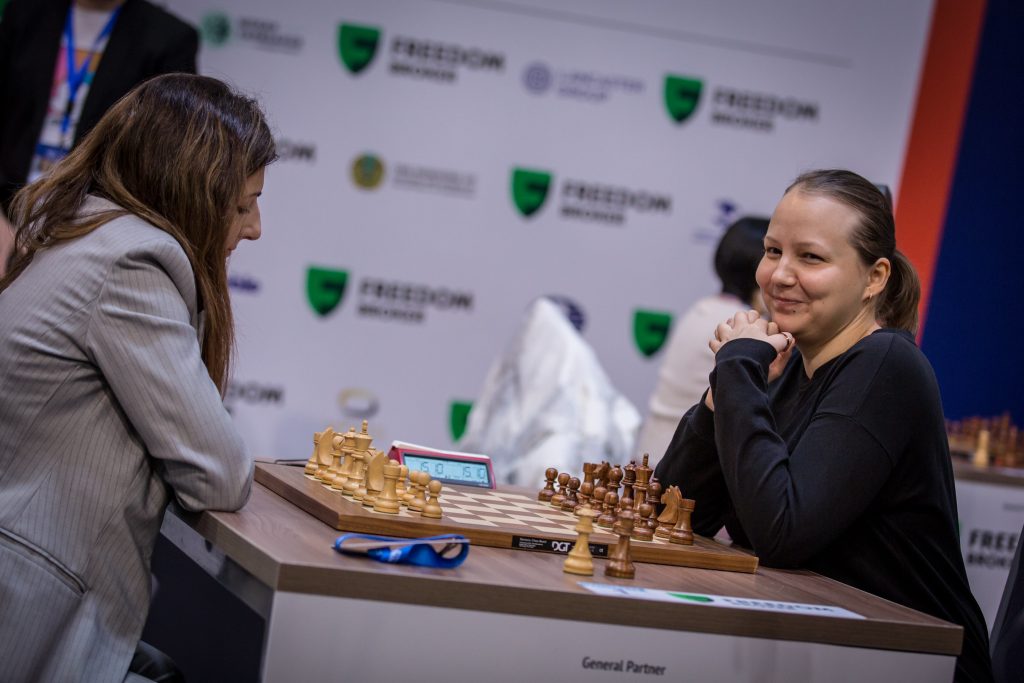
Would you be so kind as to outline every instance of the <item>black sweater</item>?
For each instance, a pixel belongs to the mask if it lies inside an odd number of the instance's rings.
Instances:
[[[664,485],[679,485],[685,496],[696,500],[693,526],[698,533],[713,536],[724,524],[735,541],[753,548],[765,566],[807,568],[857,588],[963,626],[964,640],[956,671],[957,681],[991,681],[986,625],[968,584],[958,540],[955,490],[938,387],[931,366],[906,332],[878,330],[821,367],[808,379],[797,351],[779,379],[767,387],[767,370],[776,353],[767,342],[745,339],[730,341],[719,350],[711,379],[715,412],[701,402],[684,416],[655,474]]]

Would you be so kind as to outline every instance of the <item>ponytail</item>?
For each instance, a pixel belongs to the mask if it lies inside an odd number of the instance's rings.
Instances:
[[[909,260],[898,250],[894,249],[890,261],[892,267],[889,280],[880,296],[877,311],[877,316],[884,326],[904,330],[916,335],[918,324],[918,307],[921,295],[919,278]]]

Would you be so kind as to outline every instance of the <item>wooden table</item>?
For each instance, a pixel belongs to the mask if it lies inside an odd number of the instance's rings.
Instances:
[[[709,681],[929,681],[951,680],[962,629],[808,572],[761,569],[753,574],[639,564],[635,581],[607,579],[598,560],[594,577],[577,577],[561,572],[562,556],[473,546],[466,562],[454,571],[392,565],[338,555],[330,546],[338,533],[257,484],[249,504],[239,513],[167,514],[163,534],[266,619],[262,674],[265,681],[402,680],[402,676],[429,680],[548,681],[642,679]],[[597,583],[784,602],[836,606],[864,616],[861,620],[803,614],[714,607],[681,601],[667,602],[600,596],[578,585],[581,578]]]

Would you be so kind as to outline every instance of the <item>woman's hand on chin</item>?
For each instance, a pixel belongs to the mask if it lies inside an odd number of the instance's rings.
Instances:
[[[768,381],[773,381],[779,377],[788,362],[795,344],[791,334],[780,332],[778,325],[763,318],[754,310],[739,311],[731,318],[718,325],[712,338],[709,342],[709,346],[715,355],[723,345],[734,339],[747,338],[760,340],[771,344],[778,354],[769,368]]]

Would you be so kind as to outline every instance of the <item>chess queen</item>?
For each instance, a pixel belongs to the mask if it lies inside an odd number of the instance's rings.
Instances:
[[[704,398],[687,412],[655,474],[664,485],[681,485],[697,503],[692,522],[696,533],[712,536],[724,526],[735,540],[754,549],[765,566],[806,568],[964,627],[963,649],[957,664],[957,680],[991,680],[985,622],[969,588],[958,541],[954,487],[939,390],[930,364],[915,344],[920,284],[909,261],[895,248],[895,225],[889,200],[871,183],[850,171],[830,170],[802,174],[786,191],[772,215],[756,277],[771,321],[752,311],[740,311],[714,329],[709,343],[717,357]]]
[[[170,495],[188,510],[235,510],[246,502],[252,484],[253,462],[222,403],[234,337],[225,260],[241,240],[257,240],[261,230],[258,203],[265,167],[276,157],[274,142],[257,103],[235,93],[216,79],[178,74],[147,80],[115,104],[81,143],[46,175],[17,194],[10,214],[17,229],[17,256],[0,286],[0,600],[0,679],[15,681],[119,681],[125,678],[137,647],[150,600],[150,557]]]

